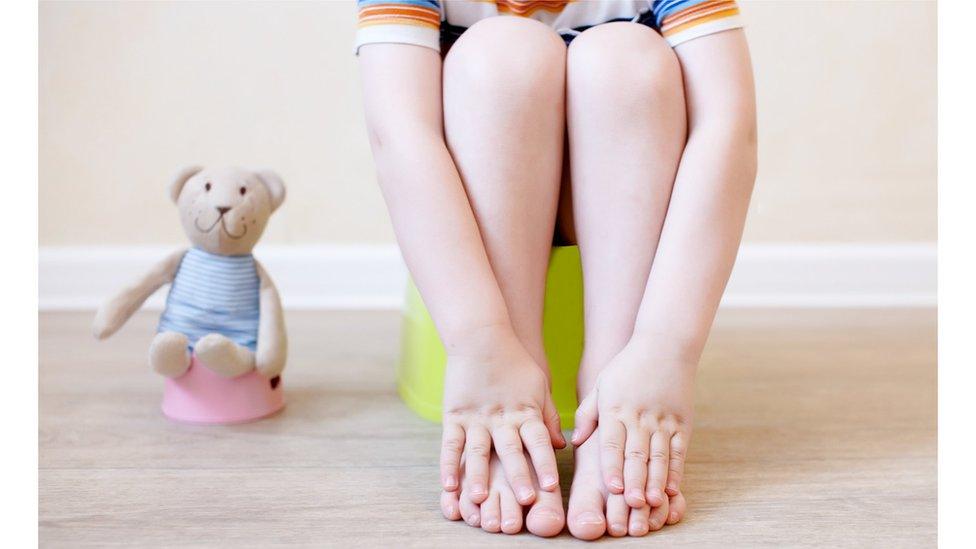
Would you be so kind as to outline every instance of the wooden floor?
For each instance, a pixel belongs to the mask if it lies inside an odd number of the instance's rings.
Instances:
[[[394,382],[398,319],[393,313],[290,313],[292,358],[284,379],[289,404],[283,413],[257,424],[228,427],[179,426],[164,419],[158,409],[162,381],[147,368],[144,359],[156,317],[141,314],[110,342],[95,342],[89,334],[90,314],[53,313],[40,315],[40,541],[42,546],[266,546],[282,544],[353,547],[454,547],[523,544],[551,547],[576,542],[566,534],[554,540],[488,534],[441,518],[437,502],[438,427],[413,416],[397,399]],[[696,427],[684,485],[690,509],[685,521],[642,539],[602,540],[613,545],[918,547],[936,545],[936,384],[935,313],[927,309],[880,311],[722,311],[700,371]],[[565,491],[571,476],[571,453],[560,454]]]

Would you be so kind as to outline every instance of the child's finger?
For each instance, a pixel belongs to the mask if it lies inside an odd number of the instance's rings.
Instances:
[[[456,491],[459,486],[459,472],[461,457],[465,443],[465,434],[463,429],[459,424],[445,422],[443,428],[440,464],[440,473],[443,489],[450,492]]]
[[[557,466],[554,452],[551,443],[550,434],[543,423],[537,420],[529,420],[522,425],[519,430],[523,443],[531,458],[540,486],[543,490],[550,491],[556,490],[559,486]]]
[[[495,449],[510,485],[518,501],[524,505],[531,504],[535,498],[535,491],[532,486],[531,477],[519,433],[513,425],[505,425],[497,428],[492,432],[492,436]]]
[[[648,472],[648,463],[650,447],[650,434],[644,429],[637,427],[630,427],[626,436],[626,448],[624,460],[624,471],[625,499],[632,508],[637,509],[646,506],[645,490]]]
[[[680,490],[680,485],[683,478],[683,471],[686,457],[687,441],[687,437],[679,432],[672,436],[670,444],[670,455],[668,477],[666,488],[666,493],[670,496],[674,496],[678,494]]]
[[[467,431],[464,453],[466,484],[466,490],[472,502],[480,505],[488,495],[488,484],[489,462],[491,447],[491,438],[487,430],[480,426],[470,426]]]
[[[543,417],[545,424],[550,436],[552,446],[558,449],[566,448],[566,441],[561,430],[561,420],[557,409],[554,404],[551,395],[547,395],[545,406],[543,413]]]
[[[571,440],[574,445],[579,446],[583,444],[592,434],[596,429],[598,421],[598,411],[597,390],[593,389],[580,403],[575,414],[575,425]]]
[[[624,490],[624,485],[622,473],[623,463],[623,454],[625,445],[626,431],[623,424],[615,420],[601,422],[599,433],[601,448],[601,461],[603,468],[605,485],[612,494],[622,494]]]
[[[651,437],[650,452],[650,460],[648,468],[648,479],[646,495],[648,504],[654,507],[661,506],[668,500],[664,491],[668,473],[668,464],[670,456],[669,449],[671,434],[660,430],[654,432]]]

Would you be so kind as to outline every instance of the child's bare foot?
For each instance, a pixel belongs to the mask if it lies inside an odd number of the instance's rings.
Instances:
[[[462,471],[461,490],[452,492],[441,492],[441,506],[445,517],[451,520],[463,519],[469,525],[482,528],[485,532],[513,534],[520,532],[523,526],[523,514],[526,528],[533,534],[543,537],[551,537],[561,532],[565,523],[565,515],[563,511],[561,495],[559,491],[548,491],[540,489],[537,479],[532,475],[536,493],[535,502],[528,506],[530,510],[525,514],[508,481],[500,461],[493,451],[489,468],[489,485],[488,496],[479,504],[473,503],[468,484]]]
[[[574,537],[585,540],[597,539],[607,533],[612,536],[643,536],[649,532],[658,530],[666,524],[675,524],[683,517],[686,507],[684,498],[680,491],[664,500],[663,504],[653,508],[646,504],[636,508],[631,507],[625,500],[623,495],[610,493],[605,486],[601,469],[599,439],[598,434],[575,450],[575,468],[567,516],[568,527]]]

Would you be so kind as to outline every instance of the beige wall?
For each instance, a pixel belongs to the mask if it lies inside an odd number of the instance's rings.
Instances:
[[[363,125],[356,63],[352,51],[356,8],[351,1],[277,4],[127,3],[42,3],[40,7],[39,234],[41,246],[103,244],[178,243],[184,239],[163,187],[171,173],[186,163],[265,165],[278,169],[289,185],[289,200],[269,229],[268,243],[391,243],[392,234],[375,181]],[[936,238],[936,27],[934,2],[775,2],[744,2],[757,76],[760,123],[760,176],[746,237],[752,242],[869,241],[930,241]]]

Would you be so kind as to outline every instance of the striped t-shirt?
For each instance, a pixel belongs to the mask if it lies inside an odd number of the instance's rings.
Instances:
[[[198,339],[213,332],[225,336],[241,346],[256,350],[259,316],[259,290],[260,284],[255,261],[251,254],[231,256],[212,254],[198,248],[191,248],[183,257],[167,297],[165,309],[160,319],[158,332],[171,331],[184,334],[188,337],[191,350]]]
[[[359,14],[356,48],[372,43],[402,43],[429,47],[440,52],[440,36],[442,28],[465,29],[482,19],[498,15],[513,15],[535,19],[552,27],[567,40],[585,28],[610,21],[635,20],[647,14],[652,15],[654,25],[671,46],[675,46],[691,39],[725,30],[742,27],[738,6],[734,0],[437,0],[358,0]]]

